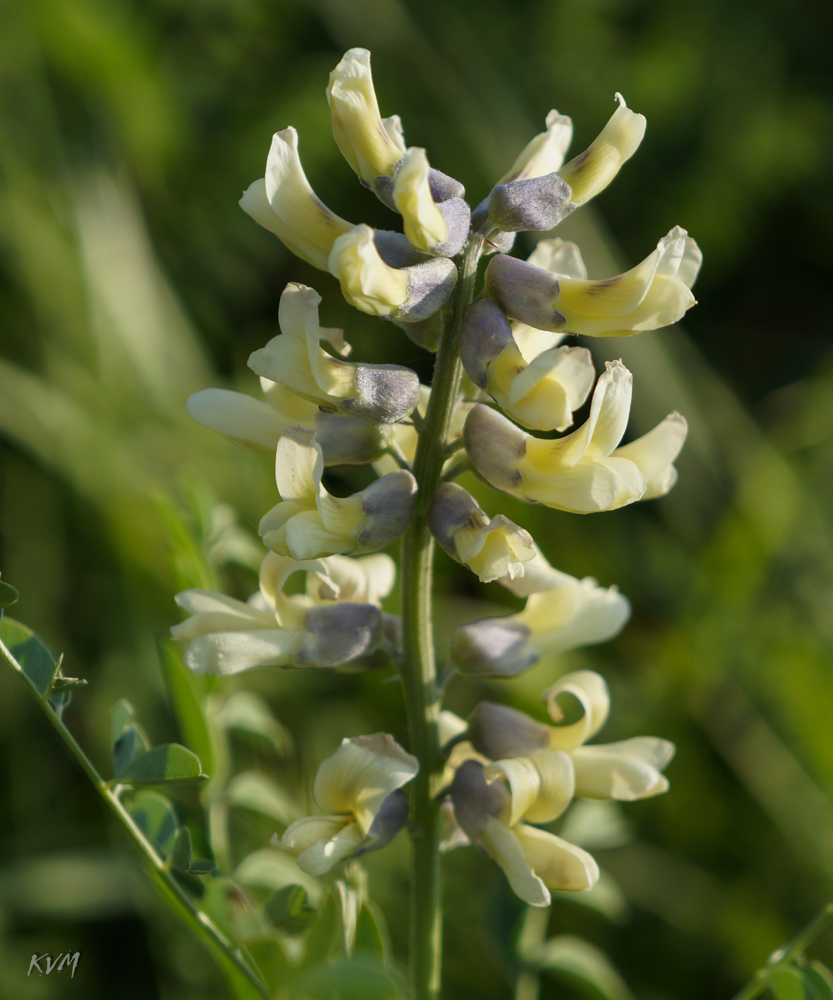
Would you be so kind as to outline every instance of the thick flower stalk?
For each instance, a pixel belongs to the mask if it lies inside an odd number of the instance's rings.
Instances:
[[[264,399],[218,389],[203,390],[188,401],[194,419],[248,448],[274,456],[279,502],[261,518],[259,531],[266,548],[258,594],[246,602],[201,590],[177,597],[189,617],[172,631],[187,643],[186,662],[196,671],[226,674],[263,667],[398,667],[408,730],[407,751],[385,733],[349,739],[319,767],[312,794],[322,813],[290,824],[273,842],[313,876],[384,845],[405,825],[411,834],[410,974],[412,1000],[438,1000],[441,983],[441,850],[473,842],[498,863],[516,894],[531,905],[546,906],[553,890],[586,891],[599,878],[596,860],[546,827],[563,816],[575,796],[631,800],[663,793],[673,745],[653,736],[592,745],[610,710],[608,688],[599,674],[580,669],[559,678],[559,654],[615,637],[630,616],[630,603],[616,588],[555,570],[526,528],[493,509],[503,494],[561,511],[598,513],[667,494],[676,480],[675,461],[686,436],[685,418],[674,412],[649,433],[625,444],[633,378],[621,361],[608,363],[598,379],[590,351],[565,337],[628,336],[676,323],[692,305],[701,252],[685,230],[675,226],[640,264],[618,276],[590,280],[578,247],[558,238],[542,240],[526,261],[508,255],[517,231],[548,231],[608,186],[642,143],[647,122],[616,94],[617,108],[593,144],[565,163],[573,131],[571,119],[555,110],[472,213],[462,184],[433,166],[424,147],[407,145],[399,116],[382,117],[366,49],[349,49],[331,73],[326,91],[335,143],[360,181],[390,210],[394,229],[377,229],[326,207],[311,188],[300,160],[298,132],[291,125],[273,135],[263,176],[244,192],[241,207],[305,262],[336,277],[346,302],[437,355],[430,388],[407,367],[356,362],[341,331],[320,325],[324,305],[315,289],[290,282],[280,299],[278,335],[252,354],[248,365],[260,376]],[[533,667],[552,673],[545,695],[549,724],[494,701],[480,703],[466,721],[443,710],[432,624],[434,541],[485,585],[498,582],[519,600],[514,613],[459,623],[444,659],[464,678],[507,680]],[[358,493],[337,497],[324,486],[325,466],[370,465],[378,478]],[[387,547],[401,537],[399,621],[380,607],[394,584],[393,563],[388,555],[355,556]],[[465,488],[453,480],[472,471],[498,494],[483,501],[472,479]],[[286,581],[296,572],[306,573],[304,592],[285,594]],[[491,253],[478,296],[478,262]],[[577,427],[575,413],[590,399],[589,414]]]

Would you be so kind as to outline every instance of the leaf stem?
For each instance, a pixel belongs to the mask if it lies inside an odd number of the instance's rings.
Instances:
[[[478,262],[483,248],[482,238],[471,238],[460,258],[458,282],[449,307],[449,317],[438,348],[429,405],[423,422],[413,468],[419,487],[414,515],[402,541],[401,571],[402,587],[403,654],[401,669],[411,748],[421,767],[413,783],[411,916],[410,931],[411,1000],[435,1000],[440,990],[442,918],[440,861],[441,813],[434,799],[440,788],[442,769],[438,727],[440,692],[437,681],[432,622],[432,567],[434,543],[427,524],[427,510],[441,477],[446,443],[462,376],[459,347],[459,334],[464,315],[472,299]]]
[[[803,953],[816,938],[833,923],[833,902],[829,902],[821,911],[793,940],[772,954],[766,967],[758,970],[746,986],[736,994],[733,1000],[751,1000],[764,992],[768,985],[769,977],[772,971],[789,963]]]
[[[190,896],[173,877],[166,864],[117,796],[122,786],[103,779],[67,727],[47,702],[49,695],[42,696],[35,685],[5,645],[0,640],[0,652],[27,688],[102,798],[121,821],[133,840],[150,864],[157,886],[166,900],[192,927],[214,953],[226,973],[232,970],[238,977],[242,975],[261,997],[269,999],[268,989],[259,975],[247,962],[240,948],[227,938],[205,913],[199,910]]]

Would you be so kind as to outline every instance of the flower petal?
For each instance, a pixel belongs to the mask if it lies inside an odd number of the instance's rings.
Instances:
[[[598,673],[586,669],[566,674],[542,694],[542,699],[547,706],[551,718],[558,724],[551,729],[550,747],[570,752],[591,738],[601,729],[608,717],[610,705],[609,691],[606,682]],[[575,723],[564,723],[564,713],[557,699],[564,694],[569,694],[578,700],[583,713]]]
[[[511,829],[499,820],[492,818],[487,821],[479,840],[504,872],[515,894],[530,905],[539,907],[550,905],[551,896],[542,879],[538,876],[525,856],[523,847],[517,835],[519,828]]]
[[[571,759],[565,752],[544,749],[523,757],[514,757],[496,761],[485,769],[485,777],[489,781],[501,774],[509,782],[511,802],[508,824],[513,827],[521,818],[538,823],[551,822],[565,811],[572,800],[575,787],[575,777]]]
[[[194,672],[222,675],[232,675],[251,668],[270,666],[292,666],[294,657],[303,647],[307,639],[306,632],[298,629],[263,629],[243,632],[233,631],[216,632],[200,635],[189,644],[185,654],[185,662]]]
[[[313,795],[320,808],[329,811],[354,815],[363,833],[367,834],[382,804],[388,795],[413,779],[419,768],[417,759],[406,752],[389,734],[380,733],[343,740],[338,750],[322,762],[315,779]]]
[[[675,747],[670,742],[656,737],[637,737],[615,743],[580,747],[570,753],[575,766],[576,782],[576,794],[584,797],[632,801],[653,796],[667,791],[669,786],[668,780],[661,772],[673,756]]]
[[[522,824],[511,829],[522,850],[524,860],[548,888],[565,891],[583,891],[589,889],[599,880],[599,869],[595,859],[584,850],[546,831]]]

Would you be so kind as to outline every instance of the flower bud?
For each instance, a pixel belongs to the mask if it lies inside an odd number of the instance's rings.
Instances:
[[[414,508],[417,490],[417,484],[413,475],[405,470],[398,470],[382,477],[373,483],[361,493],[362,503],[361,511],[364,518],[364,525],[358,537],[359,544],[362,549],[371,550],[383,548],[402,534],[410,521]]]
[[[596,281],[554,274],[527,262],[503,255],[493,258],[486,272],[485,285],[487,293],[497,300],[507,315],[537,329],[591,336],[628,336],[641,331],[657,329],[677,322],[695,302],[690,290],[698,273],[702,258],[699,248],[683,229],[675,227],[657,244],[657,249],[638,265],[629,271],[612,278]]]
[[[477,705],[468,720],[470,739],[477,750],[493,760],[530,755],[549,746],[549,727],[534,720],[525,713],[507,706],[486,701]]]
[[[370,851],[378,850],[391,842],[407,823],[410,811],[410,806],[408,798],[404,791],[400,788],[389,794],[384,800],[369,829],[365,843],[356,851],[355,856],[359,856]]]
[[[531,231],[545,231],[553,228],[573,210],[570,187],[555,172],[541,177],[535,177],[498,185],[493,189],[489,197],[485,229],[487,233],[494,228],[504,232]]]
[[[389,444],[390,434],[390,425],[376,423],[362,417],[355,417],[321,410],[317,410],[313,424],[317,440],[321,446],[325,466],[342,465],[364,465],[381,457],[385,452]]]
[[[509,420],[479,404],[468,415],[464,434],[467,450],[476,470],[492,485],[519,498],[578,513],[615,509],[638,500],[661,495],[672,487],[677,475],[672,466],[686,436],[686,421],[678,414],[672,413],[651,432],[621,448],[616,448],[625,431],[631,402],[632,377],[621,361],[609,362],[594,391],[588,421],[570,434],[555,440],[538,439],[519,430]]]
[[[530,534],[501,515],[490,520],[467,491],[452,482],[439,485],[435,493],[428,511],[428,523],[432,532],[446,552],[454,559],[469,567],[483,583],[506,577],[512,579],[523,574],[523,563],[533,558],[536,551]]]
[[[457,821],[469,838],[475,840],[481,835],[488,819],[499,816],[509,806],[509,795],[501,782],[497,781],[488,782],[484,775],[484,764],[474,760],[466,760],[457,768],[451,789],[451,796]]]
[[[432,196],[430,182],[430,169],[425,150],[418,147],[411,147],[400,162],[391,193],[396,210],[402,214],[405,234],[413,247],[421,252],[451,257],[459,253],[467,238],[470,224],[470,211],[465,201],[460,198],[453,198],[437,203]]]
[[[565,165],[559,172],[572,190],[571,200],[574,206],[582,205],[600,192],[614,179],[622,165],[632,156],[640,144],[645,132],[646,120],[643,115],[632,112],[626,105],[622,95],[617,93],[615,97],[619,106],[602,131],[588,149]]]
[[[304,619],[304,627],[308,637],[303,647],[296,655],[297,664],[306,667],[330,667],[353,663],[371,653],[377,648],[382,637],[381,613],[377,607],[367,604],[336,603],[310,608]]]
[[[351,229],[351,224],[330,211],[315,194],[308,182],[298,155],[298,134],[292,126],[274,135],[267,161],[266,176],[250,185],[240,200],[240,207],[257,222],[275,234],[296,255],[319,269],[326,270],[330,252],[336,239]]]
[[[311,288],[290,282],[282,293],[279,309],[279,322],[282,333],[249,357],[249,365],[257,374],[286,386],[298,395],[319,405],[383,423],[392,423],[403,419],[416,405],[419,393],[419,381],[416,373],[402,366],[357,364],[332,357],[320,348],[320,341],[342,333],[319,327],[318,308],[322,298]]]
[[[456,628],[452,635],[450,650],[451,659],[460,674],[484,677],[506,678],[520,675],[539,660],[539,656],[529,643],[530,630],[521,623],[495,618],[476,621]]]
[[[439,309],[449,297],[457,279],[457,269],[449,259],[442,257],[430,259],[422,263],[400,268],[390,267],[382,258],[374,241],[372,229],[361,223],[338,238],[333,245],[328,264],[330,272],[339,280],[344,297],[352,305],[362,311],[374,315],[413,322],[426,319]]]
[[[398,116],[382,121],[372,79],[369,50],[361,48],[353,48],[347,51],[330,75],[327,96],[331,114],[333,134],[340,151],[359,178],[368,185],[379,175],[391,176],[395,165],[406,151],[400,122]]]

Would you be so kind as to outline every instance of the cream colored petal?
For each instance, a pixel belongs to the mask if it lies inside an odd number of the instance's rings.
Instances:
[[[505,577],[513,578],[523,573],[523,564],[534,557],[534,544],[529,533],[499,514],[485,525],[468,523],[455,531],[453,537],[458,556],[484,583]]]
[[[534,545],[534,558],[524,564],[524,575],[513,580],[501,580],[501,583],[518,596],[525,597],[535,593],[552,590],[567,584],[576,582],[576,578],[553,568],[546,559],[538,546]]]
[[[439,738],[440,746],[444,746],[453,739],[465,732],[468,728],[468,723],[451,711],[443,710],[439,714],[438,727],[439,725]]]
[[[542,699],[547,706],[550,716],[558,725],[551,728],[550,743],[551,748],[570,752],[587,741],[601,729],[608,717],[610,705],[609,691],[606,682],[598,673],[586,669],[566,674],[553,685],[543,692]],[[562,694],[572,695],[580,703],[582,714],[577,721],[570,723],[562,722],[564,714],[558,700]]]
[[[395,580],[396,564],[388,554],[379,553],[359,558],[350,558],[338,555],[329,557],[322,561],[327,573],[326,578],[319,578],[311,574],[307,579],[307,594],[317,601],[346,601],[378,605],[392,591]]]
[[[286,430],[279,441],[276,452],[276,483],[282,500],[310,507],[316,502],[324,466],[322,451],[316,440],[313,432],[302,427],[297,427]]]
[[[479,841],[502,869],[516,895],[530,905],[539,907],[550,905],[551,896],[544,883],[526,859],[522,845],[516,834],[516,829],[511,829],[497,819],[491,818],[487,820]]]
[[[526,608],[515,618],[531,629],[529,643],[541,657],[588,645],[604,642],[618,634],[630,617],[630,603],[615,587],[607,588],[599,587],[591,577],[580,581],[576,580],[549,591],[534,593],[528,599]]]
[[[323,810],[354,815],[363,832],[367,834],[379,809],[387,796],[413,779],[419,768],[417,759],[406,752],[389,734],[379,733],[343,740],[338,750],[321,763],[315,780],[313,794],[316,802]]]
[[[290,824],[281,837],[275,837],[273,841],[274,846],[296,857],[322,840],[327,841],[332,839],[347,826],[352,824],[351,817],[339,815],[305,817]]]
[[[283,618],[280,611],[287,606],[279,600],[287,580],[294,572],[303,572],[309,575],[316,574],[323,582],[328,579],[324,563],[320,560],[299,561],[289,556],[268,552],[262,561],[259,574],[259,582],[260,592],[265,602],[277,610],[279,623],[285,627],[291,624]],[[293,617],[292,627],[297,623]]]
[[[313,192],[303,170],[298,153],[298,135],[294,128],[290,127],[274,135],[268,156],[264,181],[252,184],[241,200],[241,207],[256,220],[278,236],[292,252],[316,267],[326,270],[328,255],[335,239],[350,228],[351,224],[328,209]],[[274,218],[268,220],[263,205],[264,194]]]
[[[344,498],[335,497],[328,493],[324,488],[320,487],[316,503],[321,522],[326,530],[341,537],[356,539],[365,524],[365,519],[362,509],[362,494],[358,493]]]
[[[540,330],[519,321],[512,321],[511,326],[513,338],[525,361],[529,363],[542,353],[560,344],[567,334]]]
[[[274,453],[281,431],[288,425],[281,419],[281,415],[267,402],[256,399],[243,393],[216,388],[202,389],[191,395],[187,402],[187,411],[191,417],[203,426],[216,431],[235,442],[262,452]]]
[[[188,619],[171,627],[171,633],[174,638],[190,640],[206,633],[224,631],[246,631],[274,627],[275,619],[273,612],[259,610],[248,604],[215,592],[194,589],[182,592],[176,595],[175,602],[190,615]]]
[[[263,629],[254,631],[229,631],[209,633],[199,636],[190,643],[185,654],[185,662],[194,672],[224,675],[229,675],[257,667],[290,665],[295,654],[305,645],[307,637],[305,631],[293,629]]]
[[[430,191],[429,178],[430,167],[425,150],[419,147],[411,147],[405,154],[395,179],[393,190],[393,200],[403,219],[403,231],[414,249],[429,253],[448,238],[448,230],[443,214],[436,205]]]
[[[341,830],[328,840],[321,839],[297,856],[297,863],[299,868],[311,875],[319,876],[324,874],[340,861],[353,854],[365,841],[365,836],[355,823],[349,822]]]
[[[292,502],[280,502],[268,511],[261,520],[258,527],[259,534],[267,546],[277,553],[285,556],[289,554],[286,550],[285,536],[287,524],[292,517],[309,509],[306,505]]]
[[[540,240],[528,258],[528,262],[558,275],[581,280],[587,279],[587,271],[579,247],[574,243],[558,238]]]
[[[666,494],[676,480],[676,472],[671,465],[681,450],[687,434],[687,421],[677,412],[671,414],[651,431],[627,445],[619,448],[613,453],[613,458],[624,458],[634,463],[644,477],[647,484],[643,499],[649,499]]]
[[[602,131],[588,149],[565,165],[558,173],[572,188],[572,203],[581,205],[602,191],[615,177],[621,167],[635,152],[642,140],[646,126],[646,118],[629,110],[621,94],[616,94],[619,106]]]
[[[271,367],[278,379],[295,391],[307,395],[324,404],[357,395],[354,384],[356,365],[329,356],[320,346],[321,340],[331,338],[336,341],[336,346],[344,347],[341,332],[320,327],[318,308],[321,302],[320,295],[311,287],[289,282],[282,293],[279,305],[279,324],[283,334],[276,345],[272,340],[273,351],[279,349],[282,338],[286,338],[285,355],[273,357]],[[311,378],[316,388],[311,391],[301,387],[301,378]],[[290,370],[288,365],[303,366],[305,372]],[[306,365],[301,359],[301,344],[306,353]],[[260,366],[266,368],[269,359],[264,358]]]
[[[523,425],[534,429],[563,431],[574,423],[572,413],[584,403],[595,381],[595,370],[590,352],[583,348],[558,347],[545,352],[534,359],[512,382],[507,406],[503,406],[504,411]]]
[[[283,534],[283,538],[287,553],[296,559],[305,560],[351,552],[357,547],[356,535],[345,535],[329,531],[323,523],[317,510],[305,510],[293,515],[287,522]],[[264,542],[276,550],[275,540],[270,536],[264,535]]]
[[[599,877],[599,868],[594,858],[584,850],[546,831],[522,823],[511,830],[515,835],[523,853],[524,860],[548,888],[565,891],[584,891],[595,885]]]
[[[699,272],[702,262],[702,254],[696,242],[688,236],[687,231],[679,227],[675,227],[657,244],[660,258],[657,268],[657,274],[678,278],[689,290],[693,285]]]
[[[626,430],[630,412],[632,393],[632,374],[620,361],[606,362],[606,370],[600,377],[594,394],[588,423],[591,428],[590,437],[585,454],[588,459],[596,460],[610,456],[621,440]]]
[[[390,176],[396,163],[405,151],[400,126],[390,119],[382,121],[372,80],[369,51],[362,48],[349,49],[330,75],[327,96],[331,114],[333,134],[340,151],[356,174],[368,184],[377,176]]]
[[[525,757],[508,758],[494,762],[485,769],[485,776],[489,781],[502,775],[510,784],[511,802],[508,823],[512,827],[522,819],[537,823],[551,822],[566,810],[573,798],[575,787],[575,777],[572,763],[568,754],[559,751],[542,750]]]
[[[563,164],[565,155],[573,136],[573,127],[571,118],[561,115],[553,108],[546,117],[546,131],[535,136],[519,154],[509,171],[499,180],[498,184],[544,176],[558,171]]]
[[[575,765],[576,783],[576,794],[584,797],[632,801],[653,796],[667,791],[669,786],[668,780],[661,772],[673,755],[675,746],[667,741],[653,737],[639,737],[611,744],[579,747],[570,754]]]
[[[406,269],[393,268],[384,263],[375,246],[372,229],[368,225],[360,224],[339,238],[333,246],[328,265],[330,272],[339,280],[343,296],[351,305],[369,314],[379,316],[389,316],[395,313],[408,299],[408,274]]]
[[[540,461],[534,466],[535,453],[530,449],[527,456],[518,466],[523,480],[519,495],[552,508],[584,513],[614,509],[623,504],[622,485],[619,475],[604,464],[581,462],[572,467],[561,470],[549,471],[545,462]],[[629,494],[627,499],[637,499]]]

